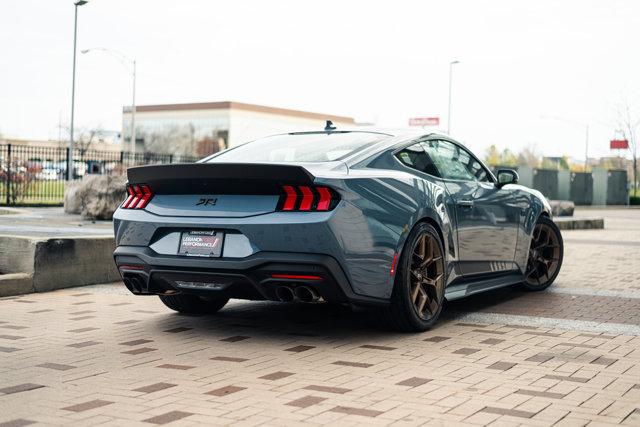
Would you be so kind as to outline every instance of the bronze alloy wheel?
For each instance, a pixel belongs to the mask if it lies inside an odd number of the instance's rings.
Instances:
[[[425,222],[417,223],[407,237],[404,247],[399,258],[389,305],[383,307],[378,311],[380,315],[378,319],[385,325],[397,330],[408,332],[418,332],[428,330],[435,324],[443,309],[445,298],[444,292],[447,279],[447,268],[444,245],[436,228],[432,225]]]
[[[537,223],[533,231],[526,271],[525,275],[527,284],[535,287],[548,285],[556,276],[562,259],[562,248],[559,233],[554,225],[549,224],[550,221],[541,221]]]
[[[444,291],[444,267],[443,256],[440,246],[433,235],[424,232],[417,240],[413,249],[408,279],[410,282],[410,298],[416,313],[421,319],[428,321],[438,314],[438,311],[443,299]]]

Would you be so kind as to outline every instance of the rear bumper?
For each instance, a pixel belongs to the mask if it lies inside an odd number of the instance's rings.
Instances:
[[[275,289],[282,285],[292,287],[303,285],[314,288],[325,301],[357,305],[376,306],[388,304],[388,300],[355,294],[340,264],[332,256],[317,254],[270,252],[260,252],[245,258],[237,259],[220,259],[159,255],[147,247],[135,246],[118,246],[114,253],[114,258],[125,283],[129,290],[135,294],[144,295],[152,295],[177,293],[187,293],[213,297],[218,296],[254,300],[277,300]],[[312,279],[298,278],[273,278],[272,274],[281,274],[305,276],[317,276]]]

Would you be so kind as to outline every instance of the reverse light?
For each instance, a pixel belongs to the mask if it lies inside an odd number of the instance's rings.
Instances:
[[[140,184],[138,185],[127,185],[126,189],[128,194],[127,198],[122,205],[122,209],[143,209],[153,197],[153,193],[151,189],[148,185],[144,184]]]
[[[327,187],[319,186],[300,186],[282,185],[283,194],[281,195],[277,210],[282,211],[327,211],[333,209],[337,204],[339,200],[338,194]]]

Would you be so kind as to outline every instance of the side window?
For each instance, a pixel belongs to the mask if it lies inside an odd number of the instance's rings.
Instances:
[[[433,160],[442,177],[446,179],[473,181],[490,181],[489,177],[486,171],[479,162],[464,149],[450,142],[441,140],[429,140],[422,143],[425,150]]]
[[[416,144],[409,146],[396,153],[396,157],[405,165],[409,167],[434,176],[439,177],[438,170],[429,156],[424,150],[420,143],[416,143]]]
[[[477,160],[473,159],[472,160],[470,164],[470,167],[472,171],[478,180],[478,181],[485,182],[491,182],[491,180],[486,170]]]

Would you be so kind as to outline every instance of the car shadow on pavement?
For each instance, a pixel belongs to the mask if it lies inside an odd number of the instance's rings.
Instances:
[[[514,286],[515,287],[507,287],[485,292],[454,301],[447,302],[444,308],[444,314],[447,313],[454,315],[461,313],[488,311],[492,308],[518,299],[526,299],[528,295],[532,295],[533,293],[522,290]]]
[[[155,316],[147,320],[149,328],[161,332],[178,328],[193,328],[206,337],[249,336],[253,338],[261,338],[268,342],[280,341],[289,342],[296,337],[311,340],[345,340],[370,343],[372,339],[390,339],[405,335],[389,328],[380,321],[379,312],[374,309],[361,309],[353,310],[349,307],[329,304],[280,303],[266,301],[240,301],[236,300],[231,302],[217,314],[211,315],[193,316],[170,313],[159,318]],[[441,319],[429,332],[434,332],[442,328],[446,328],[459,317],[469,312],[485,310],[493,305],[521,297],[524,293],[509,289],[500,289],[446,304]]]

